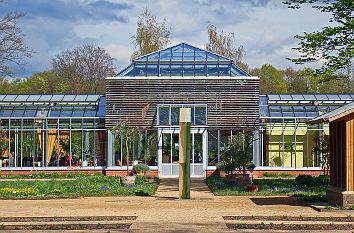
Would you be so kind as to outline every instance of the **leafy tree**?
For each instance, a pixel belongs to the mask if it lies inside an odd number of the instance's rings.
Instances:
[[[170,37],[171,33],[170,29],[166,24],[166,19],[161,21],[154,15],[152,13],[148,8],[145,8],[138,18],[136,34],[132,37],[134,46],[136,50],[132,56],[133,59],[140,56],[159,50],[163,48],[170,43]]]
[[[246,64],[242,61],[245,54],[245,50],[243,46],[242,45],[238,46],[235,45],[235,34],[233,33],[224,33],[223,31],[219,32],[217,30],[216,26],[212,25],[208,25],[208,42],[206,45],[206,49],[209,51],[222,55],[231,59],[235,62],[234,63],[245,70],[248,70],[248,65]]]
[[[251,70],[251,74],[259,77],[260,79],[260,92],[261,94],[280,93],[287,93],[287,86],[285,80],[284,81],[282,72],[271,65],[267,64],[265,64],[260,68],[259,68]]]
[[[301,64],[311,62],[324,62],[321,68],[316,70],[316,74],[320,74],[321,81],[326,81],[336,77],[338,73],[345,73],[346,76],[350,77],[353,70],[354,44],[354,19],[353,15],[354,7],[354,0],[287,0],[284,3],[289,5],[290,8],[300,8],[302,4],[309,4],[314,8],[326,13],[331,13],[330,23],[335,23],[331,26],[326,26],[320,31],[294,36],[300,40],[299,47],[295,48],[297,50],[302,54],[299,58],[289,59],[298,64]]]
[[[113,76],[116,72],[116,68],[113,64],[114,59],[110,56],[106,50],[98,46],[92,45],[82,45],[71,50],[67,50],[55,56],[52,60],[53,71],[66,83],[59,88],[65,90],[67,86],[67,91],[73,94],[94,93],[104,93],[105,89],[104,81],[106,77]]]
[[[342,75],[343,76],[338,75],[337,74],[336,79],[332,79],[325,82],[322,81],[322,79],[321,75],[318,75],[314,69],[309,68],[305,68],[305,69],[298,71],[298,76],[302,79],[306,80],[308,88],[308,93],[353,93],[354,87],[354,80],[349,78],[349,77]]]
[[[283,72],[283,75],[286,82],[288,91],[290,93],[308,93],[309,91],[308,78],[307,80],[305,76],[300,76],[298,71],[291,68],[287,68],[281,72]]]
[[[0,17],[0,75],[4,76],[9,75],[13,75],[15,71],[14,72],[14,67],[22,67],[25,63],[25,58],[30,58],[33,51],[27,47],[25,43],[24,36],[21,29],[17,24],[17,20],[24,16],[24,13],[14,12],[10,12]],[[2,1],[0,0],[0,5]]]

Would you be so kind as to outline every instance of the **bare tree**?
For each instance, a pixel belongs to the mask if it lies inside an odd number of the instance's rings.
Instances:
[[[136,50],[131,57],[134,58],[159,50],[163,48],[170,43],[170,39],[171,31],[166,24],[166,18],[161,21],[155,16],[152,13],[148,8],[145,8],[143,12],[138,16],[138,21],[137,26],[136,35],[132,36],[133,42]]]
[[[233,33],[224,33],[223,31],[219,32],[217,30],[216,26],[212,25],[208,25],[208,42],[206,45],[206,49],[209,51],[222,55],[231,59],[235,62],[234,63],[245,70],[248,70],[248,65],[246,64],[242,61],[245,54],[245,50],[243,46],[241,45],[237,47],[236,45],[235,47],[235,34]]]
[[[25,43],[24,36],[21,29],[17,24],[17,20],[25,15],[24,13],[14,12],[10,12],[0,17],[0,75],[6,76],[7,75],[13,75],[15,71],[16,65],[19,69],[26,63],[24,58],[30,58],[33,51],[27,47]],[[0,4],[2,1],[0,0]]]
[[[53,70],[57,73],[59,77],[64,78],[69,87],[68,91],[74,94],[87,93],[104,93],[105,89],[104,81],[106,77],[115,75],[116,71],[116,68],[113,63],[114,60],[105,49],[94,45],[82,45],[71,50],[67,50],[55,56],[52,60],[52,64]]]

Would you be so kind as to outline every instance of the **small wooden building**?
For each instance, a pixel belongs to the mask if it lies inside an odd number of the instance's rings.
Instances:
[[[310,123],[329,123],[330,129],[330,184],[327,190],[327,199],[332,202],[342,206],[350,206],[354,205],[354,101],[352,103],[339,108],[333,111],[318,117],[311,121]]]

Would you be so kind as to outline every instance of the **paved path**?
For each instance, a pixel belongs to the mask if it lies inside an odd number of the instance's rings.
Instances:
[[[344,212],[340,213],[336,212],[324,213],[317,212],[309,207],[305,206],[295,198],[283,196],[264,197],[260,196],[249,197],[245,196],[229,197],[221,197],[217,196],[213,197],[201,180],[193,180],[192,185],[192,200],[180,200],[176,198],[178,195],[178,189],[174,180],[163,180],[156,197],[92,197],[73,199],[29,200],[0,200],[0,222],[2,217],[57,216],[138,216],[137,220],[133,221],[129,232],[172,232],[233,232],[227,228],[222,216],[229,215],[272,216],[346,216],[353,213]],[[101,231],[92,230],[89,232],[107,232],[107,230]],[[263,231],[250,231],[253,232],[265,232]]]
[[[155,197],[164,198],[177,199],[179,196],[179,182],[178,178],[163,178],[165,179],[161,179],[160,185],[155,196]],[[214,197],[213,193],[210,190],[206,184],[203,178],[192,178],[191,181],[191,199],[213,199]]]

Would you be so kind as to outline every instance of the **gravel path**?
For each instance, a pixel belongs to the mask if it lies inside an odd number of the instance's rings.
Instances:
[[[178,189],[175,180],[163,180],[155,197],[91,197],[75,199],[31,200],[0,200],[0,216],[5,217],[19,217],[42,216],[40,217],[59,216],[138,216],[128,231],[135,232],[233,232],[226,227],[226,223],[222,216],[244,215],[255,216],[347,216],[349,213],[327,212],[318,212],[307,206],[305,206],[295,198],[283,196],[275,196],[269,197],[257,196],[249,197],[245,196],[231,197],[222,197],[214,196],[207,188],[202,180],[192,180],[192,189],[191,200],[178,200]],[[108,232],[106,230],[96,232]]]

